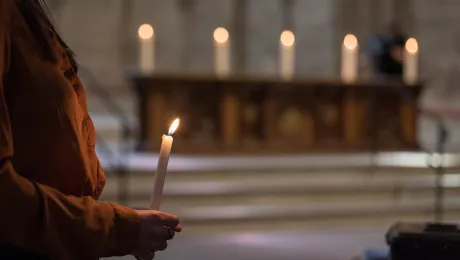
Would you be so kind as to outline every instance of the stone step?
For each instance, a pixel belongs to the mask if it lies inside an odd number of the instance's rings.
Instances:
[[[389,192],[374,192],[321,194],[316,196],[309,194],[280,194],[236,196],[210,196],[206,198],[178,198],[164,197],[162,203],[162,210],[169,212],[175,212],[179,209],[183,208],[216,207],[250,207],[256,205],[266,205],[277,206],[296,205],[301,206],[305,204],[320,204],[332,208],[338,203],[350,204],[357,203],[364,199],[375,201],[381,203],[385,202],[394,204],[407,203],[422,199],[432,201],[434,200],[435,194],[434,190],[425,189],[425,190],[406,191],[401,193],[388,191]],[[149,206],[149,197],[133,198],[123,204],[130,206],[144,208]],[[445,189],[446,196],[445,201],[456,201],[460,200],[460,189]],[[102,200],[115,201],[117,200],[102,198]]]
[[[218,228],[224,229],[228,226],[238,225],[243,226],[256,226],[270,223],[273,225],[289,225],[289,222],[307,225],[311,224],[318,225],[330,223],[338,224],[344,221],[354,221],[358,223],[371,222],[377,222],[390,219],[397,221],[404,219],[419,220],[428,221],[433,219],[434,205],[434,199],[424,198],[403,202],[394,202],[374,200],[362,200],[350,202],[343,202],[339,201],[334,204],[331,203],[327,204],[316,202],[309,202],[281,205],[274,205],[270,203],[263,203],[251,205],[228,205],[194,206],[183,205],[180,207],[174,207],[162,206],[161,210],[180,216],[181,222],[190,227],[208,225]],[[456,201],[450,200],[445,202],[445,214],[451,218],[460,216],[460,203],[457,197]]]
[[[366,153],[326,154],[291,154],[269,155],[225,156],[200,156],[172,154],[168,166],[168,172],[246,172],[260,172],[305,171],[314,169],[329,170],[333,169],[336,170],[379,168],[403,170],[422,170],[426,171],[430,166],[432,161],[440,162],[439,155],[434,158],[429,154],[421,152],[382,152],[374,154]],[[122,165],[114,165],[106,162],[110,159],[100,154],[100,162],[107,172],[117,170],[117,167],[124,166],[130,173],[153,173],[156,169],[159,154],[141,153],[123,155],[123,160]],[[445,168],[456,169],[460,169],[460,154],[445,154],[442,160],[442,164]]]
[[[296,175],[297,179],[289,178],[294,175],[273,174],[270,178],[259,178],[252,176],[245,179],[212,181],[193,181],[169,178],[165,186],[162,206],[162,210],[182,215],[192,223],[197,222],[197,217],[189,212],[197,212],[201,209],[215,208],[212,214],[207,210],[210,221],[219,221],[215,215],[220,211],[227,211],[234,210],[247,213],[246,219],[260,218],[260,212],[266,212],[265,219],[278,218],[268,209],[279,207],[282,212],[287,207],[286,218],[296,217],[295,208],[304,208],[306,204],[310,207],[321,209],[324,218],[328,218],[328,211],[333,218],[336,214],[347,216],[357,211],[356,216],[361,212],[367,210],[369,217],[378,217],[370,213],[376,208],[382,208],[386,210],[391,210],[402,205],[408,205],[416,213],[420,210],[411,206],[424,205],[428,211],[433,208],[435,189],[433,176],[422,174],[411,174],[407,173],[370,176],[366,176],[362,173],[353,174],[341,173],[332,173],[326,176],[319,174]],[[126,204],[133,207],[147,207],[149,203],[150,192],[153,179],[149,176],[141,176],[130,180],[126,183],[131,193],[131,198]],[[449,174],[444,179],[446,203],[454,203],[460,200],[460,177],[455,174]],[[118,180],[112,176],[109,180],[101,199],[105,200],[116,201]],[[365,208],[357,208],[360,204]],[[411,212],[401,212],[405,214]]]
[[[136,137],[137,126],[134,120],[130,120],[128,123],[131,130],[131,136],[127,140],[123,140],[123,123],[119,117],[102,113],[91,113],[91,117],[95,126],[97,134],[97,139],[96,149],[98,154],[102,154],[108,156],[115,156],[119,154],[126,149],[128,144],[128,151],[133,151],[135,145]]]
[[[112,110],[115,105],[117,110],[120,109],[124,113],[130,115],[135,115],[137,112],[137,104],[138,106],[137,98],[127,89],[116,89],[111,88],[104,91],[109,93],[102,93],[97,94],[90,91],[87,92],[87,103],[88,111],[102,115],[106,115],[111,116],[117,112]],[[109,96],[105,95],[109,94]]]
[[[310,172],[300,173],[255,173],[246,175],[235,173],[219,173],[203,175],[199,174],[178,174],[172,173],[168,174],[163,195],[170,197],[190,197],[225,196],[279,194],[316,194],[349,193],[389,191],[404,191],[428,189],[434,189],[435,177],[429,173],[397,173],[393,172],[386,174],[382,172],[375,175],[363,172],[351,173],[314,173]],[[121,180],[131,191],[131,195],[135,197],[148,197],[154,179],[153,175],[134,175],[127,179],[120,179],[115,176],[110,177],[105,189],[106,196],[115,196]],[[460,187],[460,174],[446,174],[443,179],[443,185],[452,188]]]
[[[426,168],[426,154],[418,153],[378,154],[376,157],[381,167],[373,171],[369,171],[369,154],[340,155],[254,156],[249,157],[229,156],[214,156],[208,157],[175,155],[171,159],[163,197],[162,210],[180,215],[184,222],[193,227],[208,225],[220,230],[235,225],[247,227],[253,225],[280,226],[315,222],[317,226],[330,223],[358,222],[371,222],[403,218],[431,219],[434,206],[435,182],[433,169]],[[108,181],[101,200],[117,201],[118,185],[122,184],[130,191],[130,197],[124,204],[133,207],[148,207],[157,155],[137,154],[126,157],[127,178],[119,178],[114,168],[106,167]],[[443,182],[446,189],[446,203],[453,204],[460,200],[460,178],[457,165],[458,155],[447,155],[445,162],[448,167]],[[449,210],[449,214],[457,214],[457,208],[452,206]]]

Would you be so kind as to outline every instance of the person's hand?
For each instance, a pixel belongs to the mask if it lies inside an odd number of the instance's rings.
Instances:
[[[180,232],[181,228],[178,217],[173,215],[153,210],[136,210],[140,218],[140,233],[137,245],[132,254],[138,259],[143,260],[150,260],[154,258],[156,251],[161,251],[167,249],[167,241],[173,239],[175,232]]]

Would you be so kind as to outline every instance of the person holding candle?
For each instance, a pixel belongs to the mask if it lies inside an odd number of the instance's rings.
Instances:
[[[38,0],[0,0],[0,213],[0,259],[36,259],[89,260],[112,256],[133,255],[140,259],[152,259],[156,251],[164,250],[176,231],[182,231],[177,217],[154,210],[134,210],[117,204],[97,202],[105,183],[104,175],[95,152],[95,141],[94,126],[87,112],[85,93],[77,74],[78,68],[73,54],[59,35],[49,18],[45,3]]]

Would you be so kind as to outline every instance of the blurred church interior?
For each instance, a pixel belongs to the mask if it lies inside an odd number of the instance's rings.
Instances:
[[[181,125],[176,134],[161,209],[180,216],[185,230],[170,245],[167,251],[157,254],[157,259],[259,259],[326,260],[355,259],[368,249],[386,250],[385,233],[394,222],[405,220],[431,221],[437,219],[458,221],[460,214],[460,87],[459,39],[460,3],[455,0],[101,0],[48,0],[54,19],[69,45],[74,49],[81,67],[80,74],[88,93],[88,106],[97,129],[98,153],[109,177],[102,199],[137,207],[147,207],[162,136],[175,116],[181,118]],[[376,80],[368,53],[368,40],[382,32],[390,21],[398,21],[407,37],[416,40],[418,49],[413,53],[405,46],[405,56],[403,81]],[[353,37],[353,49],[347,50],[346,34]]]

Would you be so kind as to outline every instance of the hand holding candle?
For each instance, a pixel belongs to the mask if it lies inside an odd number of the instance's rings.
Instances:
[[[173,141],[172,135],[179,126],[179,119],[175,119],[171,125],[169,129],[168,135],[163,135],[161,148],[157,166],[157,171],[155,177],[152,191],[151,196],[150,205],[150,209],[157,210],[160,208],[161,201],[167,170],[169,159]]]

